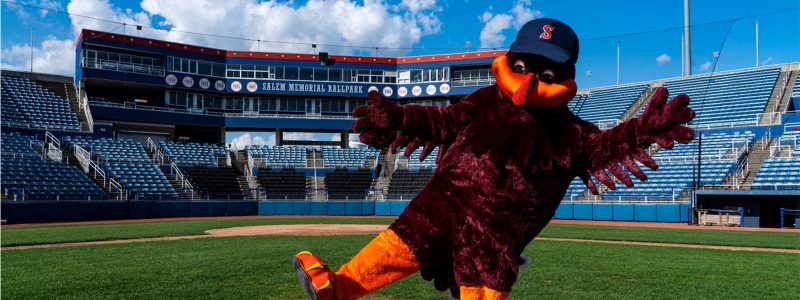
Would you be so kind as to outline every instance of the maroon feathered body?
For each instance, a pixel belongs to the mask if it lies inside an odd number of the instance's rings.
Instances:
[[[529,110],[515,105],[494,86],[481,89],[459,101],[450,112],[432,117],[456,118],[445,122],[450,126],[460,125],[462,129],[451,132],[452,144],[439,162],[439,166],[428,184],[408,206],[391,228],[413,249],[422,266],[421,273],[427,279],[434,278],[437,289],[451,288],[457,290],[455,278],[460,285],[484,285],[497,290],[509,290],[517,275],[521,252],[551,219],[571,180],[586,169],[582,137],[586,130],[597,131],[594,126],[575,117],[565,106],[547,110]],[[404,129],[413,132],[417,122],[427,127],[431,120],[423,120],[427,115],[415,115],[406,110]]]
[[[356,108],[354,115],[361,117],[354,125],[362,142],[381,148],[386,147],[393,131],[400,130],[402,135],[394,142],[412,140],[421,141],[428,145],[442,145],[444,154],[438,161],[438,167],[428,184],[413,200],[390,228],[412,249],[421,266],[421,275],[440,290],[449,289],[456,297],[460,286],[483,286],[502,291],[510,291],[522,262],[520,255],[528,243],[539,233],[552,217],[573,178],[580,176],[594,194],[596,189],[591,176],[613,189],[615,184],[609,177],[607,171],[628,186],[634,185],[622,166],[642,181],[647,178],[637,165],[637,161],[655,170],[658,166],[645,151],[654,142],[667,149],[673,148],[673,139],[684,144],[692,140],[695,131],[682,125],[694,117],[694,113],[688,106],[689,98],[682,94],[667,104],[667,89],[657,89],[643,115],[602,132],[595,126],[576,117],[565,106],[549,109],[531,109],[516,105],[494,85],[478,90],[449,106],[395,106],[376,92],[369,94],[373,105]],[[412,142],[409,148],[416,148],[416,142]]]

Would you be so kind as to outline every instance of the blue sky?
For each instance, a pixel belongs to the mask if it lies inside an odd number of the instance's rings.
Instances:
[[[1,7],[2,68],[26,69],[30,67],[30,32],[34,33],[34,71],[72,75],[73,42],[80,28],[122,32],[123,26],[77,15],[147,26],[140,34],[149,37],[230,49],[306,52],[312,50],[305,43],[370,46],[364,49],[323,46],[317,49],[334,53],[372,55],[379,46],[381,55],[413,55],[465,51],[465,42],[470,41],[471,48],[490,47],[504,48],[512,42],[518,27],[531,18],[548,17],[559,19],[572,26],[582,40],[577,79],[580,88],[614,85],[616,81],[616,46],[621,48],[620,83],[629,83],[677,76],[681,76],[681,42],[683,19],[683,0],[655,1],[571,1],[399,0],[385,1],[313,0],[309,1],[205,0],[181,1],[159,0],[132,0],[118,1],[96,0],[12,0],[19,2],[77,14],[72,16],[22,7],[4,2]],[[695,74],[710,72],[714,64],[713,51],[721,51],[717,71],[755,66],[755,16],[758,16],[760,31],[760,64],[774,64],[800,61],[800,2],[795,0],[747,1],[694,1],[692,5],[692,69]],[[185,31],[276,41],[290,41],[294,44],[247,41],[190,34]],[[136,34],[132,26],[124,26],[127,33]],[[592,71],[591,79],[585,76],[587,69]]]
[[[195,1],[188,8],[183,1],[143,0],[108,1],[100,0],[14,0],[21,2],[103,19],[109,19],[132,24],[143,23],[163,30],[144,29],[144,35],[229,49],[257,48],[253,42],[167,32],[171,29],[284,41],[375,46],[382,46],[381,55],[410,55],[463,51],[468,40],[475,47],[505,47],[512,42],[518,26],[533,17],[553,17],[570,24],[581,38],[581,54],[578,64],[578,82],[581,87],[610,85],[616,82],[616,45],[621,49],[620,83],[643,81],[681,75],[681,48],[683,1],[540,1],[418,0],[350,2],[346,0],[286,1],[258,3],[254,0],[224,1]],[[735,6],[726,1],[692,1],[693,73],[708,72],[713,64],[712,52],[721,51],[718,70],[755,66],[755,15],[760,17],[760,62],[768,64],[800,61],[800,3],[796,0],[740,1]],[[34,32],[34,68],[44,72],[70,73],[71,68],[64,67],[64,56],[71,55],[66,43],[73,40],[80,27],[122,32],[123,28],[119,24],[27,8],[4,3],[2,7],[2,32],[3,66],[11,68],[29,68],[29,52],[30,27]],[[263,43],[258,49],[308,52],[310,46]],[[329,47],[329,51],[336,53],[372,54],[375,50]],[[321,27],[302,24],[310,13],[312,20],[328,20]],[[592,75],[587,83],[586,70],[592,70]],[[130,34],[133,26],[124,26]],[[776,11],[786,12],[761,15]]]

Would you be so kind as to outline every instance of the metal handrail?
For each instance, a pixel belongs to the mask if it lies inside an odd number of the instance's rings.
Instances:
[[[171,174],[175,175],[178,180],[180,180],[182,189],[183,188],[194,189],[193,185],[186,179],[183,173],[174,162],[172,163],[171,164]]]

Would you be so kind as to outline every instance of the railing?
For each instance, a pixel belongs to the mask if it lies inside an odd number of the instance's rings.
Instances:
[[[171,168],[170,173],[176,177],[179,180],[181,184],[181,188],[188,189],[194,189],[194,188],[190,182],[185,177],[181,170],[179,169],[177,165],[173,162],[172,164],[171,162]]]
[[[63,161],[63,155],[62,150],[58,148],[51,143],[52,144],[48,144],[47,155],[48,158],[55,161],[59,161],[59,162]]]
[[[778,112],[780,111],[778,106],[783,101],[781,101],[784,97],[784,93],[785,93],[789,78],[791,74],[791,71],[786,70],[788,71],[781,72],[785,75],[781,77],[784,79],[779,83],[780,85],[779,92],[778,92],[776,101],[774,101],[772,106],[771,108],[771,112]]]
[[[488,78],[472,79],[460,79],[452,78],[451,82],[451,86],[456,87],[479,86],[487,86],[496,83],[496,80],[492,77],[486,77]]]
[[[11,127],[32,129],[43,130],[52,130],[74,132],[81,132],[79,125],[77,128],[69,126],[58,126],[37,124],[33,124],[17,122],[2,121],[2,125]]]
[[[88,129],[89,132],[93,132],[93,125],[94,123],[89,104],[88,96],[85,91],[85,89],[79,89],[78,96],[79,107],[84,114],[87,121]]]
[[[157,164],[161,165],[165,164],[165,157],[160,147],[158,147],[151,137],[147,137],[147,146],[151,153],[153,153],[153,162]]]
[[[164,76],[164,69],[163,67],[148,65],[115,61],[85,58],[82,61],[82,67],[103,70],[136,73],[158,76]]]
[[[785,157],[791,157],[791,153],[792,149],[789,145],[775,145],[770,147],[770,158],[780,157],[784,157],[782,153],[785,153],[789,155]]]
[[[691,124],[687,126],[697,129],[706,129],[729,128],[749,127],[756,126],[763,126],[758,124],[760,119],[757,116],[756,119],[749,121],[727,122],[721,122],[706,124]]]
[[[129,195],[128,195],[127,191],[123,188],[121,184],[117,182],[118,181],[113,178],[109,178],[109,189],[114,189],[112,190],[116,192],[118,201],[119,200],[127,200]]]
[[[205,110],[200,111],[188,108],[176,108],[162,107],[147,105],[143,105],[133,102],[126,102],[125,104],[103,101],[91,101],[91,105],[129,109],[187,114],[210,116],[239,117],[254,118],[281,118],[304,119],[330,119],[351,120],[356,119],[349,115],[329,115],[310,113],[300,113],[296,114],[272,112],[273,113],[265,112],[216,112]]]
[[[776,111],[772,111],[774,112],[765,113],[761,113],[757,115],[757,125],[774,125],[779,124],[782,120],[782,112]]]
[[[245,152],[247,155],[247,168],[246,172],[245,172],[247,176],[252,176],[252,171],[255,166],[255,162],[251,152]]]
[[[737,185],[725,185],[723,184],[705,185],[699,188],[705,190],[721,190],[719,189],[728,190],[800,190],[800,183],[752,183],[754,184],[745,185],[741,184]]]
[[[623,122],[619,119],[603,119],[605,120],[600,120],[596,122],[597,125],[599,129],[603,130],[611,128]]]
[[[75,155],[79,163],[84,167],[84,171],[91,175],[95,180],[99,180],[103,183],[103,187],[108,188],[109,184],[108,183],[112,180],[107,180],[106,172],[101,169],[98,164],[91,160],[91,153],[87,151],[78,144],[74,144],[74,149]],[[117,181],[112,181],[115,183]]]

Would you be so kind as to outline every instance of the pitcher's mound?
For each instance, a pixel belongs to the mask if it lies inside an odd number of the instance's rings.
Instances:
[[[208,230],[206,233],[215,237],[238,236],[282,235],[283,236],[322,236],[343,235],[376,234],[387,229],[389,225],[345,224],[299,224],[297,225],[272,225],[250,226]]]

